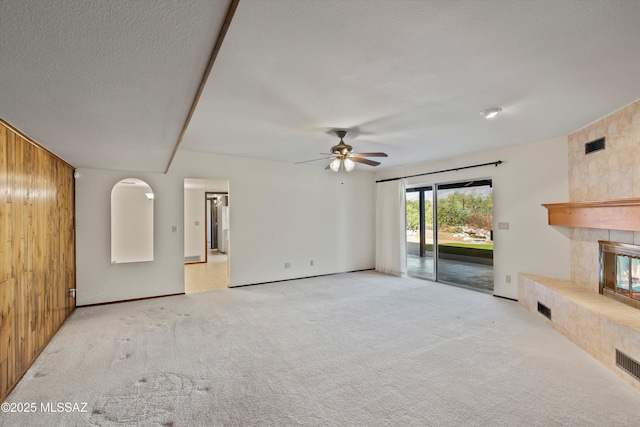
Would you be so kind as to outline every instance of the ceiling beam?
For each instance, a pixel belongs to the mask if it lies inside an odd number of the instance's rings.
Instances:
[[[209,76],[221,47],[231,22],[240,0],[231,0],[226,16],[217,38],[212,52],[190,109],[177,141],[174,147],[172,154],[166,167],[165,174],[168,172],[178,150],[188,126],[194,113]]]

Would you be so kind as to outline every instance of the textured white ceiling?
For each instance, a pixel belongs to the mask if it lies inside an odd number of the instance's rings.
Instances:
[[[331,128],[355,129],[357,135],[349,141],[356,151],[386,151],[390,157],[382,160],[381,168],[443,158],[465,153],[568,134],[640,97],[640,1],[634,0],[437,1],[353,0],[344,1],[241,0],[201,99],[182,144],[183,149],[295,162],[319,157],[338,141],[326,133]],[[505,111],[493,120],[486,120],[477,113],[487,107],[500,107]]]
[[[321,0],[241,0],[180,149],[298,162],[321,157],[338,139],[327,133],[332,127],[352,129],[347,139],[357,151],[386,151],[389,155],[378,169],[567,134],[640,97],[640,0],[460,0]],[[165,171],[229,5],[229,0],[0,0],[0,116],[75,166],[144,171]],[[477,112],[496,105],[505,111],[489,122]]]
[[[201,80],[229,4],[229,0],[0,0],[0,116],[75,166],[83,167],[145,171],[164,171],[169,160]]]

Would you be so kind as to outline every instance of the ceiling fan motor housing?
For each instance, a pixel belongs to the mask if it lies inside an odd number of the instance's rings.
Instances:
[[[347,131],[343,130],[336,130],[335,133],[340,138],[340,142],[336,145],[331,148],[331,153],[344,156],[350,153],[353,149],[353,147],[344,143],[343,140],[347,133]]]
[[[338,155],[343,155],[343,156],[348,154],[352,151],[353,147],[350,145],[345,144],[341,141],[340,143],[332,147],[331,150],[332,153]]]

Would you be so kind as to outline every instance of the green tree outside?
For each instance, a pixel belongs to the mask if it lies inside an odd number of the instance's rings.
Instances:
[[[409,231],[415,232],[419,230],[420,221],[419,202],[418,200],[407,200],[406,205],[406,229]],[[433,228],[433,218],[432,205],[431,201],[425,200],[425,225],[427,229],[432,230]]]
[[[409,231],[415,232],[419,230],[419,201],[415,200],[407,200],[406,205],[406,229]]]
[[[470,194],[466,194],[459,192],[450,193],[447,197],[438,200],[438,222],[441,226],[460,227],[467,225],[477,226],[481,224],[485,226],[492,223],[492,194],[485,196]],[[419,230],[419,200],[407,200],[406,209],[406,220],[407,230],[415,232]],[[425,223],[427,229],[433,229],[433,213],[431,201],[425,199]],[[472,219],[473,224],[468,224],[469,219]]]

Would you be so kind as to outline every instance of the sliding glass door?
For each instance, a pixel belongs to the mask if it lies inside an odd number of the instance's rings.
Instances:
[[[447,184],[438,184],[407,190],[406,220],[407,230],[407,265],[409,275],[432,280],[488,291],[493,291],[492,186],[491,180],[478,180]]]
[[[407,254],[407,266],[408,274],[431,280],[435,280],[436,277],[434,259],[433,218],[433,188],[430,186],[407,190],[406,201]]]

